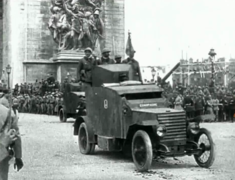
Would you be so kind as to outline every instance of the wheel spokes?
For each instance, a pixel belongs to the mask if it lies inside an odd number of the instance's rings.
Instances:
[[[199,139],[198,142],[199,146],[201,149],[201,153],[200,153],[197,155],[198,159],[201,163],[205,163],[209,159],[210,155],[211,146],[209,138],[204,134],[202,134]]]
[[[135,145],[133,151],[134,155],[136,160],[141,166],[144,165],[144,164],[146,160],[146,149],[144,143],[142,139],[140,140],[139,138],[139,140],[135,142]]]

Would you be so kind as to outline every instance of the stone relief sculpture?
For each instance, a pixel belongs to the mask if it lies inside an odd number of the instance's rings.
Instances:
[[[100,16],[102,3],[103,0],[51,0],[52,4],[50,8],[52,15],[48,23],[48,27],[51,32],[52,36],[54,40],[58,45],[59,50],[76,50],[85,49],[86,47],[90,47],[94,50],[98,41],[102,41],[103,37],[104,29],[104,24]]]

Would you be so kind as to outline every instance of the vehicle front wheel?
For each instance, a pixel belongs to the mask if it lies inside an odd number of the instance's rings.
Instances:
[[[59,112],[59,118],[61,122],[66,122],[67,121],[67,117],[65,112],[64,111],[62,107]]]
[[[197,136],[196,135],[195,140],[198,144],[201,149],[201,151],[199,154],[195,154],[194,156],[195,160],[200,167],[208,168],[211,167],[215,159],[215,145],[211,136],[211,134],[207,129],[203,128],[201,128]]]
[[[93,154],[95,150],[95,144],[93,143],[89,143],[88,136],[87,125],[84,123],[82,123],[79,128],[78,137],[78,139],[79,149],[82,154]]]
[[[152,144],[149,136],[145,131],[141,130],[138,130],[134,135],[132,142],[132,157],[137,170],[141,172],[146,171],[151,167],[153,155],[152,148]]]

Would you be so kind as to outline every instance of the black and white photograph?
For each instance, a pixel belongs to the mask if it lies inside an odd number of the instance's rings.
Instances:
[[[235,30],[235,0],[229,0],[30,0],[0,0],[0,180],[235,180]]]

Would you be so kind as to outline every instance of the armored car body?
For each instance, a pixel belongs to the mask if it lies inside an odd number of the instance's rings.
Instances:
[[[145,171],[149,169],[151,165],[154,156],[159,156],[174,157],[188,155],[194,155],[196,162],[202,167],[210,167],[214,160],[214,144],[210,134],[206,129],[200,129],[197,118],[193,119],[187,120],[184,110],[178,110],[167,108],[165,104],[165,100],[162,96],[162,89],[154,84],[143,84],[142,82],[132,81],[131,72],[131,66],[127,65],[108,65],[104,66],[99,66],[94,69],[92,76],[94,81],[93,86],[86,90],[86,116],[81,116],[75,121],[74,128],[74,134],[78,136],[79,148],[81,153],[86,154],[93,154],[97,144],[102,150],[113,151],[125,151],[131,153],[136,168],[140,171]],[[200,139],[203,135],[207,138],[206,142],[201,142]],[[204,159],[200,158],[208,152],[210,154]]]

